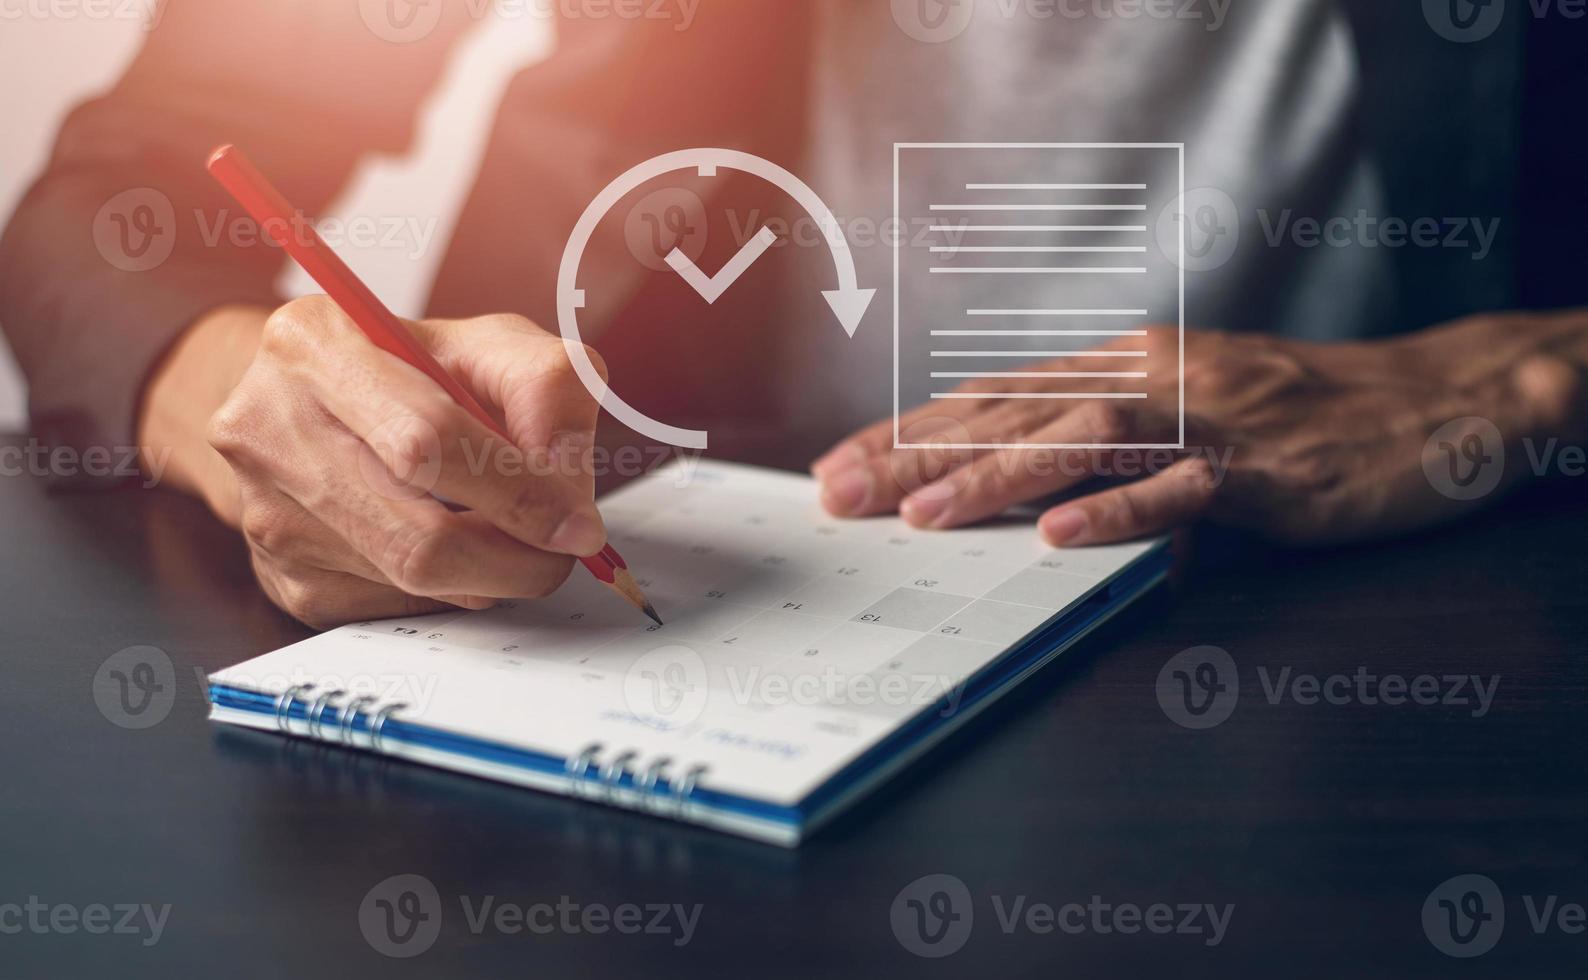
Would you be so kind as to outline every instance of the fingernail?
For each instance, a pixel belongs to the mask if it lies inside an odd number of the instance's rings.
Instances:
[[[1088,522],[1085,512],[1079,508],[1060,508],[1040,520],[1040,530],[1048,542],[1056,547],[1075,542],[1083,535],[1087,528]]]
[[[941,527],[946,519],[949,500],[943,497],[912,496],[906,498],[901,505],[901,514],[907,523],[919,528],[934,527]]]
[[[861,511],[871,496],[872,486],[872,475],[868,469],[860,467],[838,471],[822,479],[822,503],[830,512],[838,514],[851,514]]]
[[[606,534],[601,524],[595,518],[583,513],[576,513],[564,519],[553,534],[548,543],[552,550],[576,556],[590,556],[600,551],[606,542]]]

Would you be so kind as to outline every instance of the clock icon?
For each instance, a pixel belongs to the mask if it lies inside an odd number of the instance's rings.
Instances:
[[[713,177],[722,169],[738,170],[769,182],[793,198],[820,228],[834,259],[839,288],[822,291],[840,326],[852,337],[875,295],[875,289],[859,289],[853,258],[836,217],[815,192],[788,170],[754,154],[719,148],[694,148],[662,154],[637,165],[615,178],[592,200],[578,220],[563,253],[557,278],[557,324],[577,373],[587,389],[612,416],[647,437],[682,448],[704,450],[709,440],[706,431],[678,427],[659,421],[632,407],[601,378],[582,343],[578,318],[586,303],[586,292],[578,283],[581,259],[601,220],[629,193],[654,178],[676,171],[693,170],[703,177]],[[676,246],[665,258],[665,264],[691,286],[708,305],[714,303],[776,240],[776,235],[764,225],[714,274],[708,275]]]

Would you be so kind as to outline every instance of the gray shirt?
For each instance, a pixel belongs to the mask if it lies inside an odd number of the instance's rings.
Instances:
[[[1144,3],[1125,0],[895,0],[890,4],[844,0],[820,0],[809,180],[849,229],[870,229],[891,215],[894,142],[1184,143],[1189,211],[1214,204],[1213,221],[1189,223],[1185,316],[1189,326],[1333,339],[1381,333],[1392,285],[1389,256],[1354,219],[1383,212],[1382,192],[1372,166],[1354,141],[1353,111],[1360,79],[1350,31],[1331,0],[1248,3],[1214,0]],[[859,425],[892,413],[891,249],[884,243],[854,247],[862,285],[880,287],[875,306],[852,341],[833,330],[793,326],[795,356],[787,402],[796,416]],[[1157,263],[1149,277],[1085,283],[1087,308],[1148,307],[1176,290],[1176,270]],[[1140,173],[1141,162],[1120,160],[1116,169],[1152,185],[1179,186],[1177,173]],[[1313,241],[1307,219],[1352,218],[1332,242]],[[961,306],[986,305],[987,277],[963,276]],[[904,376],[899,400],[906,408],[926,397],[926,382]],[[931,322],[900,323],[901,332],[930,330]],[[1174,166],[1162,154],[1154,167]]]

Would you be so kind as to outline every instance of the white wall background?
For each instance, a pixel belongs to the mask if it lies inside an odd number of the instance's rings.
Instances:
[[[505,19],[487,16],[458,52],[446,80],[425,111],[415,151],[407,158],[372,161],[331,209],[330,216],[414,215],[423,234],[409,236],[395,247],[358,247],[346,242],[335,243],[344,258],[399,315],[416,315],[449,239],[455,215],[478,163],[486,130],[505,82],[514,70],[545,56],[552,42],[548,23],[530,18]],[[73,104],[112,85],[140,45],[144,29],[138,20],[85,15],[40,17],[27,13],[32,5],[15,5],[20,17],[0,20],[0,219],[8,220],[17,202],[45,162],[61,117]],[[25,428],[25,386],[5,345],[0,341],[0,433]],[[315,290],[311,282],[293,267],[282,277],[289,294]]]

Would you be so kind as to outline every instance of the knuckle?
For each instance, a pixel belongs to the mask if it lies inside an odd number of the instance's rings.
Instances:
[[[1215,490],[1218,482],[1218,474],[1211,461],[1204,456],[1193,456],[1176,463],[1176,469],[1188,485],[1199,491],[1210,493]]]
[[[1329,446],[1310,446],[1288,455],[1281,461],[1274,476],[1274,481],[1288,497],[1310,500],[1330,492],[1339,486],[1344,477],[1339,462],[1338,452]]]
[[[261,340],[261,351],[279,357],[300,356],[316,347],[318,342],[326,335],[326,326],[337,321],[337,308],[332,300],[322,295],[311,295],[293,299],[274,310],[266,320]]]
[[[406,525],[393,536],[379,557],[378,566],[399,589],[410,594],[425,595],[445,586],[446,556],[455,545],[439,524],[428,522],[418,522]]]
[[[533,480],[529,480],[512,492],[505,509],[504,518],[514,528],[544,537],[550,535],[565,515],[564,508],[554,507]]]
[[[291,542],[293,536],[287,527],[287,522],[276,508],[254,502],[245,508],[240,518],[240,529],[246,540],[260,551],[269,556],[279,556],[283,554]]]
[[[527,588],[528,598],[543,598],[550,595],[563,585],[571,573],[575,561],[569,556],[548,556],[552,559],[547,563],[542,574],[533,577]]]
[[[605,361],[601,354],[592,346],[585,344],[580,344],[584,354],[603,382],[607,382],[609,378],[609,372]],[[568,367],[572,368],[571,360]]]
[[[438,402],[404,414],[395,415],[380,427],[377,433],[378,448],[389,456],[388,462],[402,468],[400,472],[410,472],[438,462],[443,448],[464,436],[464,429],[458,418],[459,413]]]
[[[251,416],[234,393],[211,417],[206,428],[206,439],[209,445],[228,460],[232,460],[241,454],[249,445],[249,427],[246,420]]]
[[[1101,523],[1106,527],[1117,529],[1141,528],[1147,515],[1141,502],[1135,494],[1130,492],[1120,492],[1113,495],[1103,507]]]
[[[1131,425],[1131,417],[1128,410],[1120,406],[1109,402],[1097,401],[1090,404],[1084,409],[1083,424],[1091,443],[1098,445],[1120,444],[1129,440]]]
[[[314,587],[303,577],[289,572],[274,575],[269,591],[279,608],[308,625],[319,628],[326,622],[328,612],[325,600],[319,597],[320,590]]]
[[[1579,417],[1585,396],[1580,372],[1562,359],[1550,356],[1537,356],[1526,359],[1516,367],[1514,382],[1529,413],[1528,428],[1547,431],[1564,425],[1571,419]]]

